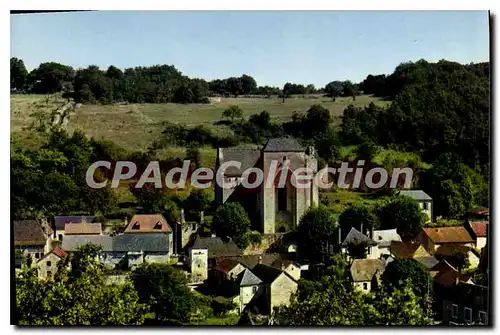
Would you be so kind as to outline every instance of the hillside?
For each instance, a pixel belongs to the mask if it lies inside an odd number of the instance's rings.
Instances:
[[[340,122],[340,118],[345,108],[350,104],[357,106],[366,106],[372,101],[384,105],[389,104],[378,98],[370,96],[358,96],[354,102],[351,98],[339,98],[334,102],[329,98],[318,95],[305,95],[287,99],[284,104],[279,98],[223,98],[221,102],[209,104],[177,104],[171,103],[161,104],[83,105],[70,114],[68,128],[70,132],[76,129],[81,129],[89,136],[110,140],[127,149],[146,149],[163,129],[162,122],[166,121],[188,125],[197,125],[202,124],[210,126],[221,119],[222,111],[231,105],[237,105],[243,110],[245,119],[266,109],[272,117],[282,122],[289,120],[294,111],[305,112],[312,104],[320,104],[329,109],[335,122]],[[24,140],[29,140],[29,134],[22,131],[36,120],[31,114],[39,110],[48,115],[65,103],[65,100],[53,96],[47,104],[45,95],[11,95],[11,130],[12,136],[19,136]],[[225,130],[223,126],[213,126],[219,127]]]

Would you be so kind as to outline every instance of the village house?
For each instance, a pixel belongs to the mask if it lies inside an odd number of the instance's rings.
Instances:
[[[390,247],[390,255],[395,259],[413,259],[424,265],[428,269],[430,269],[440,262],[433,256],[417,241],[413,241],[392,241]]]
[[[48,227],[44,227],[41,222],[34,220],[13,221],[14,243],[14,249],[22,252],[26,255],[32,258],[34,264],[50,251],[51,247],[51,238],[52,230]]]
[[[101,248],[99,256],[100,261],[104,263],[105,265],[110,266],[110,260],[113,256],[113,238],[108,235],[69,235],[64,237],[61,246],[63,250],[70,253],[76,251],[81,247],[88,244],[92,244],[97,246]]]
[[[222,285],[229,281],[234,281],[237,276],[247,268],[240,263],[240,262],[234,259],[225,258],[220,261],[216,263],[215,273],[216,275],[217,285]]]
[[[364,292],[369,292],[374,289],[378,287],[380,283],[380,277],[384,271],[386,266],[385,262],[379,259],[354,259],[350,267],[350,274],[353,284],[354,288],[360,290]]]
[[[470,235],[466,228],[462,226],[452,226],[454,227],[423,228],[422,232],[418,235],[417,239],[422,246],[433,256],[435,252],[440,246],[447,244],[453,244],[466,246],[473,247],[475,246],[475,242],[474,238]]]
[[[468,283],[457,283],[459,284],[448,287],[444,292],[444,296],[442,300],[442,319],[444,324],[454,325],[473,324],[477,324],[488,325],[491,318],[491,308],[490,310],[488,287]]]
[[[297,281],[284,271],[262,264],[258,264],[251,271],[260,279],[261,279],[265,286],[265,291],[264,291],[266,303],[266,309],[270,315],[274,308],[281,305],[289,306],[291,296],[297,291],[298,287]]]
[[[125,267],[133,269],[136,266],[143,263],[167,263],[170,261],[172,249],[171,248],[171,234],[154,233],[148,234],[137,234],[129,233],[117,235],[112,238],[112,250],[113,262],[119,261],[125,258]]]
[[[160,234],[158,233],[169,235],[168,240],[168,250],[172,253],[174,249],[173,246],[174,238],[172,229],[164,217],[160,214],[137,214],[132,217],[129,223],[125,226],[124,234]]]
[[[372,255],[373,258],[379,258],[382,256],[391,254],[390,250],[391,242],[396,241],[402,241],[401,236],[398,234],[396,229],[376,230],[372,230],[372,240],[377,243],[377,248],[373,248]]]
[[[480,258],[480,254],[473,248],[469,246],[460,245],[452,244],[445,244],[440,246],[439,246],[435,253],[435,256],[441,259],[447,259],[451,262],[453,261],[449,259],[455,259],[455,262],[457,257],[463,257],[469,265],[467,268],[474,269],[479,265]]]
[[[423,213],[427,215],[429,221],[433,222],[433,201],[431,197],[423,191],[421,190],[401,190],[398,194],[398,195],[405,196],[409,197],[417,201]]]
[[[252,222],[259,222],[260,226],[255,228],[266,234],[283,233],[293,230],[298,224],[300,219],[308,208],[319,203],[318,196],[318,188],[316,183],[311,182],[307,188],[297,188],[292,185],[291,176],[294,171],[300,168],[310,168],[314,178],[317,172],[317,161],[312,147],[307,150],[300,145],[296,139],[289,137],[269,139],[262,149],[226,148],[218,148],[215,171],[219,171],[220,166],[227,162],[233,161],[241,163],[241,167],[229,166],[223,173],[223,181],[232,187],[225,188],[215,183],[215,197],[218,204],[235,201],[241,203],[251,217]],[[250,168],[257,168],[263,171],[264,180],[258,187],[250,188],[242,186],[244,171]],[[270,173],[273,160],[277,162],[276,171]],[[284,187],[277,187],[280,179],[285,180]],[[282,172],[287,173],[281,179]],[[268,182],[267,177],[274,179]],[[288,165],[288,170],[283,166]]]
[[[58,241],[62,242],[65,232],[65,226],[67,223],[71,223],[75,224],[85,222],[90,223],[94,223],[96,220],[95,216],[54,216],[54,224],[53,228],[54,232],[54,239],[58,240]]]
[[[346,254],[348,259],[354,258],[352,257],[354,256],[350,254],[354,252],[360,255],[355,256],[362,256],[359,254],[365,254],[364,257],[374,259],[378,258],[377,243],[369,237],[365,235],[353,227],[349,232],[346,237],[341,244],[341,253]]]
[[[487,240],[487,236],[489,225],[488,221],[479,221],[473,222],[467,221],[465,224],[466,229],[468,229],[468,230],[471,235],[475,240],[475,247],[480,250],[484,248],[486,245]]]
[[[192,257],[198,252],[202,250],[206,250],[207,254],[206,256],[208,260],[207,265],[207,271],[214,271],[216,267],[216,258],[221,257],[240,256],[244,252],[230,239],[224,242],[221,238],[214,235],[208,237],[204,237],[197,235],[191,245],[188,248],[188,264],[191,264],[191,268],[195,262],[196,264],[196,257]],[[199,256],[205,257],[203,254]],[[201,272],[205,270],[200,269]],[[196,265],[197,269],[199,267]]]
[[[57,272],[59,260],[60,261],[64,260],[68,255],[65,251],[57,247],[48,253],[37,262],[38,274],[38,278],[49,278]]]
[[[230,298],[237,305],[236,312],[239,316],[247,307],[251,303],[255,302],[255,304],[258,304],[257,300],[265,294],[265,286],[262,280],[255,275],[251,270],[246,268],[237,275],[234,281],[234,285],[236,294]]]

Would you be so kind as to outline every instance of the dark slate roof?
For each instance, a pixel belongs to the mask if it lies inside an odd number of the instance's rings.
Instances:
[[[88,244],[92,244],[97,245],[102,247],[102,251],[112,251],[113,243],[113,238],[108,235],[69,235],[63,237],[62,245],[61,248],[66,251],[75,251],[79,247]]]
[[[240,286],[249,286],[258,285],[262,283],[262,280],[255,275],[251,270],[247,269],[246,269],[240,273],[237,277],[236,282]]]
[[[169,238],[169,234],[158,233],[142,234],[140,233],[136,234],[130,233],[126,233],[128,234],[123,234],[113,237],[113,251],[124,252],[168,252]]]
[[[407,196],[412,198],[418,201],[431,201],[432,199],[430,196],[423,191],[421,190],[401,190],[399,193],[399,195],[403,196]]]
[[[253,273],[265,283],[268,284],[272,283],[283,271],[280,270],[273,267],[262,264],[257,264],[252,270]]]
[[[193,244],[192,249],[208,249],[208,258],[211,258],[223,256],[237,256],[242,254],[242,252],[232,240],[225,242],[219,237],[205,237],[197,236]]]
[[[16,246],[29,245],[45,245],[47,239],[39,222],[35,220],[23,220],[21,221],[14,221],[14,243]]]
[[[281,269],[283,265],[288,265],[290,261],[295,257],[288,253],[265,253],[263,254],[244,255],[234,256],[225,256],[216,258],[217,264],[224,262],[230,259],[241,264],[249,269],[253,269],[256,265],[261,264],[267,265],[279,269]]]
[[[65,224],[70,222],[73,223],[79,223],[83,222],[92,223],[96,222],[96,217],[94,216],[55,216],[54,219],[54,224],[56,229],[59,230],[64,230],[65,226]]]
[[[367,236],[363,234],[359,231],[353,227],[350,231],[347,236],[342,243],[341,246],[346,246],[351,243],[357,244],[360,243],[366,243],[366,245],[376,246],[378,244],[377,243]]]
[[[281,138],[273,138],[268,140],[263,149],[264,152],[285,152],[289,151],[294,152],[304,152],[305,150],[294,137],[283,137]]]
[[[221,165],[226,162],[231,161],[241,162],[241,167],[239,168],[232,166],[229,167],[225,170],[224,175],[229,176],[241,176],[244,171],[249,168],[254,167],[257,163],[260,157],[261,153],[259,149],[237,148],[220,148],[218,152],[219,164]]]

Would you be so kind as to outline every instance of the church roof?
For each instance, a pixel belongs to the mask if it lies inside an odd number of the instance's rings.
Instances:
[[[363,234],[355,228],[351,228],[351,229],[347,236],[344,240],[341,245],[346,246],[351,243],[356,243],[354,244],[361,243],[365,243],[368,245],[373,245],[373,246],[377,245],[377,243],[367,236]]]
[[[263,149],[264,152],[304,152],[305,150],[294,137],[283,137],[281,138],[273,138],[269,139]]]
[[[220,148],[218,152],[219,166],[226,162],[235,161],[241,163],[241,167],[238,169],[237,167],[233,166],[228,167],[225,171],[224,174],[228,176],[240,176],[247,169],[255,166],[260,157],[261,153],[259,149],[237,148]]]

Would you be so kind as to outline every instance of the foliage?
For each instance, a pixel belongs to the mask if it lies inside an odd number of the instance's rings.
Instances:
[[[340,96],[343,92],[343,86],[342,82],[338,81],[332,81],[326,85],[324,89],[328,97],[332,98],[333,101],[335,101],[336,97]]]
[[[248,245],[249,242],[247,233],[250,228],[250,220],[247,213],[243,207],[243,206],[238,203],[225,203],[218,207],[213,217],[212,227],[218,236],[225,237],[231,237],[239,247],[244,248]]]
[[[194,189],[189,195],[184,204],[184,208],[186,209],[188,216],[196,220],[200,219],[200,211],[206,211],[210,209],[214,200],[214,194],[213,190],[209,189]]]
[[[156,188],[154,184],[150,183],[146,183],[142,187],[136,188],[134,184],[130,186],[130,190],[137,200],[138,205],[142,207],[144,211],[150,213],[154,213],[161,212],[164,208],[166,204],[167,200],[164,194],[164,190],[160,188]]]
[[[30,72],[27,79],[30,92],[41,94],[50,94],[62,91],[66,87],[70,86],[74,76],[74,71],[71,67],[61,64],[53,62],[39,64],[39,67]]]
[[[15,313],[16,323],[22,325],[137,325],[143,323],[146,309],[145,305],[140,303],[137,293],[130,284],[118,285],[104,285],[102,272],[95,256],[98,249],[94,246],[85,246],[75,252],[71,260],[71,269],[68,274],[67,264],[60,262],[54,280],[42,280],[37,278],[36,268],[27,268],[16,275],[16,308]]]
[[[213,299],[212,300],[212,308],[215,315],[225,315],[236,308],[236,304],[229,299],[221,296],[219,296]]]
[[[324,134],[329,129],[332,119],[329,110],[320,105],[316,104],[311,106],[305,114],[295,113],[292,116],[292,120],[283,124],[284,131],[289,134],[298,138],[309,139],[313,139],[317,135]]]
[[[333,245],[334,235],[338,227],[338,225],[333,216],[326,208],[321,206],[319,207],[312,207],[301,217],[298,228],[298,241],[299,253],[304,257],[309,257],[309,260],[321,260],[322,255],[326,253],[329,245]]]
[[[24,64],[23,60],[13,57],[10,60],[10,86],[11,90],[15,89],[16,91],[24,89],[27,81],[28,76],[28,72]]]
[[[353,227],[360,231],[363,230],[362,232],[368,231],[372,229],[377,229],[380,225],[379,219],[375,210],[373,206],[363,204],[355,203],[343,212],[339,217],[339,225],[343,232],[349,232]]]
[[[196,311],[196,305],[197,299],[186,285],[187,283],[187,278],[182,272],[166,264],[156,263],[149,264],[144,263],[139,266],[131,273],[130,277],[139,296],[141,302],[145,303],[150,306],[151,312],[154,312],[158,320],[165,320],[188,321]]]
[[[243,112],[241,108],[236,105],[232,105],[223,111],[222,116],[224,118],[231,119],[231,121],[234,121],[234,119],[238,119],[242,118],[243,114]]]
[[[396,228],[398,233],[403,237],[413,237],[417,235],[428,220],[428,217],[424,214],[416,201],[411,198],[403,196],[396,196],[378,208],[378,215],[381,225],[380,229],[392,229]]]

